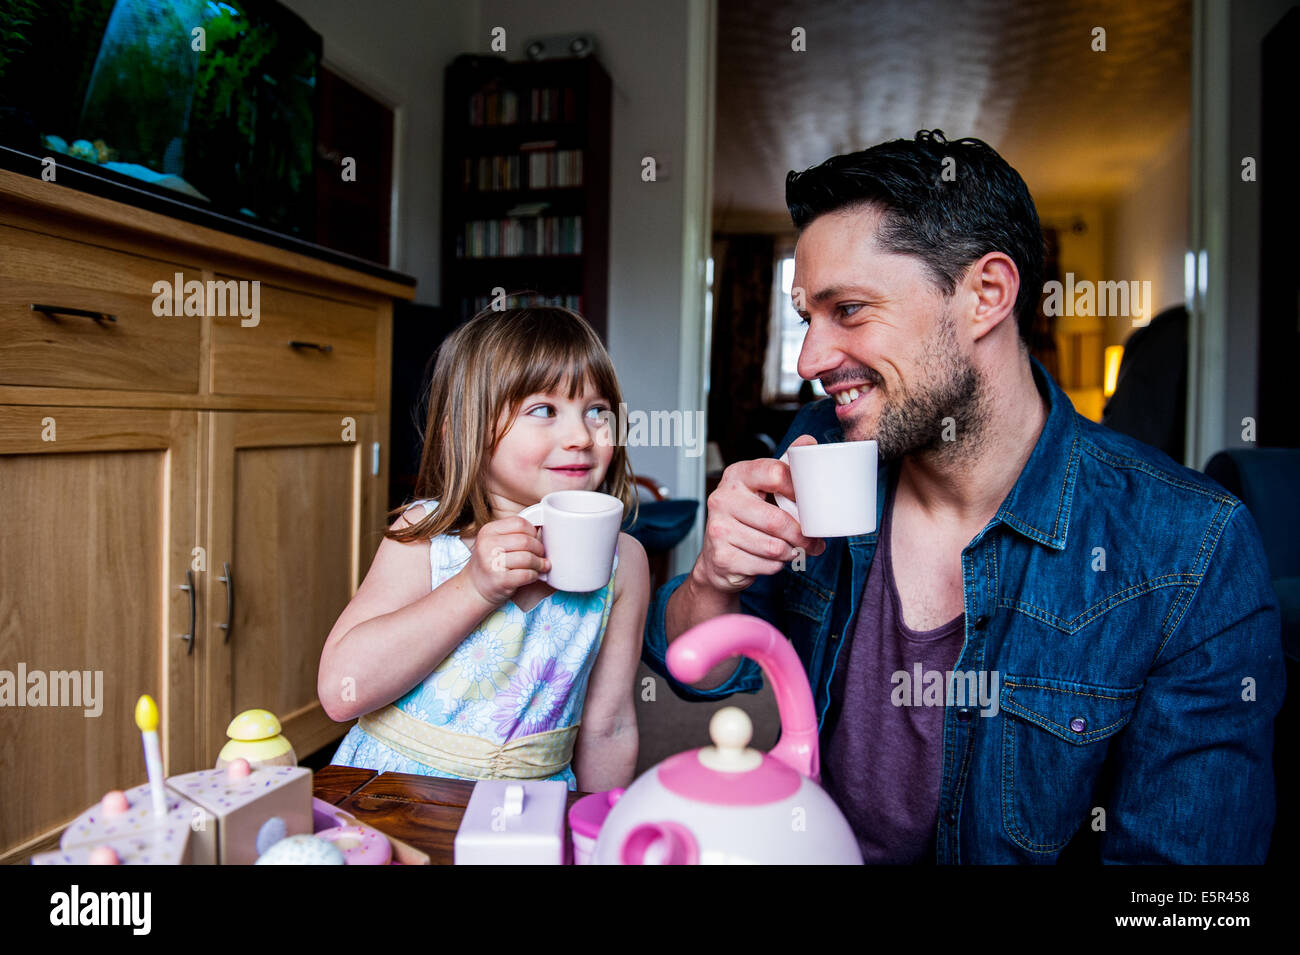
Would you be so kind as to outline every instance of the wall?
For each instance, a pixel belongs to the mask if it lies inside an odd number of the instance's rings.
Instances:
[[[700,71],[712,64],[712,49],[688,55],[689,44],[699,45],[712,28],[712,6],[690,0],[666,0],[653,4],[610,4],[602,0],[538,3],[533,0],[481,0],[474,51],[489,53],[492,28],[506,28],[507,56],[513,60],[532,38],[583,31],[594,36],[597,57],[611,76],[613,88],[609,343],[629,410],[703,410],[701,372],[703,340],[702,257],[706,255],[708,197],[699,190],[713,150],[703,151],[702,137],[711,137],[711,109],[700,101]],[[667,484],[676,496],[700,496],[703,488],[703,455],[688,459],[681,447],[633,447],[629,449],[634,469]],[[655,156],[660,170],[656,183],[641,180],[642,157]],[[699,548],[688,539],[677,551],[693,558]],[[688,261],[700,256],[699,275],[687,271]],[[687,237],[697,232],[702,236],[696,249]]]
[[[1166,144],[1124,195],[1118,198],[1111,213],[1111,229],[1105,278],[1114,281],[1148,281],[1152,282],[1150,314],[1140,316],[1143,325],[1162,310],[1185,302],[1185,259],[1189,248],[1190,124]],[[1106,345],[1124,343],[1135,325],[1122,317],[1108,318]]]
[[[418,277],[417,302],[439,303],[443,70],[461,52],[491,53],[491,28],[505,27],[508,59],[518,59],[532,38],[579,31],[594,35],[597,56],[611,76],[613,88],[609,343],[629,410],[703,412],[704,323],[703,266],[709,232],[715,0],[669,0],[653,5],[612,5],[596,0],[544,3],[533,0],[483,0],[473,3],[391,0],[392,13],[379,17],[348,0],[287,0],[289,5],[323,36],[326,61],[353,82],[398,109],[393,267]],[[678,496],[703,497],[703,456],[689,456],[683,447],[630,447],[633,469],[656,478]],[[699,530],[679,547],[673,567],[686,570],[699,548]],[[655,156],[660,169],[656,183],[641,180],[642,157]]]
[[[1072,271],[1076,281],[1150,282],[1150,301],[1141,303],[1144,310],[1125,315],[1058,317],[1057,329],[1062,361],[1069,362],[1069,335],[1082,333],[1096,336],[1096,361],[1101,362],[1104,347],[1125,343],[1132,331],[1163,309],[1185,301],[1185,255],[1190,246],[1189,221],[1191,123],[1169,138],[1121,194],[1105,199],[1049,197],[1037,202],[1040,221],[1058,230],[1062,279]],[[1062,380],[1078,412],[1099,421],[1106,400],[1100,388],[1072,389]],[[1081,234],[1071,228],[1078,221],[1087,226]]]
[[[1190,124],[1164,144],[1155,158],[1146,165],[1124,192],[1110,200],[1047,198],[1037,203],[1041,223],[1058,229],[1062,274],[1072,271],[1076,280],[1107,281],[1151,281],[1151,300],[1147,314],[1137,316],[1143,324],[1163,309],[1185,301],[1185,254],[1190,247],[1188,213],[1189,202]],[[1136,327],[1131,317],[1107,316],[1103,319],[1104,345],[1122,344]],[[1074,232],[1070,226],[1079,219],[1088,227],[1082,235]]]
[[[418,278],[415,302],[437,305],[440,300],[440,244],[443,95],[444,69],[456,55],[474,48],[478,4],[446,0],[384,0],[384,16],[375,16],[374,8],[347,0],[280,0],[322,35],[325,64],[395,110],[394,184],[391,267]]]
[[[1060,267],[1063,282],[1066,272],[1073,272],[1076,281],[1086,280],[1097,281],[1110,277],[1106,274],[1106,247],[1109,240],[1109,222],[1105,205],[1101,200],[1091,198],[1071,199],[1048,198],[1034,200],[1041,226],[1055,228],[1058,234]],[[1075,232],[1072,226],[1081,222],[1085,228],[1083,232]]]

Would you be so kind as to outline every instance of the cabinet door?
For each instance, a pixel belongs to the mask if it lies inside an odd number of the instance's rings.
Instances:
[[[198,411],[28,406],[0,406],[0,701],[0,861],[23,861],[36,840],[61,827],[112,789],[124,789],[146,781],[141,739],[133,717],[137,697],[149,692],[160,704],[165,767],[169,774],[197,769],[196,666],[200,653],[179,637],[191,632],[191,599],[200,595],[185,589],[197,539]]]
[[[379,477],[372,474],[374,415],[337,413],[204,412],[209,430],[210,490],[206,520],[211,589],[206,624],[205,758],[215,762],[231,717],[248,708],[263,708],[275,713],[300,759],[342,735],[346,727],[329,720],[317,698],[317,672],[324,641],[368,568],[384,528],[371,526]]]

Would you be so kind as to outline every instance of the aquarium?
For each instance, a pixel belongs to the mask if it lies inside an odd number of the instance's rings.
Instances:
[[[320,37],[289,9],[268,0],[0,0],[0,145],[111,178],[117,177],[205,208],[310,240],[314,235],[314,158],[317,72],[321,48]]]

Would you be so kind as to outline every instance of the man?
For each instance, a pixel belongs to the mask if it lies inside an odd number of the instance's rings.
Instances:
[[[1158,451],[1082,418],[1023,345],[1040,295],[1043,254],[1038,214],[1021,177],[984,142],[924,132],[788,175],[787,200],[798,235],[793,298],[808,327],[798,364],[801,377],[819,379],[830,397],[803,408],[776,453],[794,445],[874,438],[880,451],[876,533],[811,541],[767,495],[795,496],[787,465],[773,458],[732,464],[709,499],[705,545],[692,570],[660,587],[648,611],[644,659],[686,699],[714,700],[762,686],[753,661],[726,660],[693,687],[673,681],[663,662],[668,644],[692,626],[722,613],[743,612],[767,619],[791,640],[807,671],[819,720],[824,785],[851,821],[867,862],[1055,862],[1072,839],[1094,839],[1105,862],[1262,863],[1273,823],[1272,724],[1285,692],[1278,613],[1255,523],[1240,501]]]

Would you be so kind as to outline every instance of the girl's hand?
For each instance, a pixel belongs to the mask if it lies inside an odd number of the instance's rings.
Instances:
[[[496,607],[506,602],[519,589],[538,580],[540,573],[550,570],[550,562],[546,559],[543,545],[533,524],[522,517],[514,516],[484,524],[477,534],[469,563],[460,573],[466,574],[475,591],[491,606]]]

